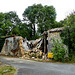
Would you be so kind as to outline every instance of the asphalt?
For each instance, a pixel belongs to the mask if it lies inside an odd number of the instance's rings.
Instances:
[[[15,67],[16,69],[17,67],[17,71],[15,75],[75,75],[75,64],[69,64],[55,63],[51,63],[39,62],[27,60],[15,58],[1,57],[0,56],[0,61],[4,63]]]

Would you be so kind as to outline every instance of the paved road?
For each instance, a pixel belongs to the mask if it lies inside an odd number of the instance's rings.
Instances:
[[[0,57],[0,61],[2,61],[2,62],[13,66],[18,69],[18,73],[17,71],[16,75],[75,75],[75,64],[65,64],[51,63],[38,62],[34,61],[26,60],[14,58],[2,57]]]

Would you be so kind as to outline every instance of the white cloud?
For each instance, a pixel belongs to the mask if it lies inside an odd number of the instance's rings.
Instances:
[[[57,16],[56,20],[59,21],[64,19],[67,15],[68,14],[74,10],[75,10],[75,0],[0,0],[0,12],[7,12],[12,11],[16,11],[20,18],[22,19],[22,15],[26,7],[27,8],[29,6],[34,5],[32,4],[37,4],[41,3],[43,5],[53,5],[54,6],[56,10]]]

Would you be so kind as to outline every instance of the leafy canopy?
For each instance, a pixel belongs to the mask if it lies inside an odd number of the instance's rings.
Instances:
[[[53,6],[49,6],[45,5],[47,6],[43,6],[40,4],[36,4],[38,5],[35,4],[31,6],[30,6],[24,11],[23,16],[23,20],[29,24],[31,25],[32,31],[32,35],[35,35],[36,31],[35,27],[37,24],[38,28],[39,29],[37,29],[39,33],[42,33],[47,30],[53,27],[51,26],[54,25],[54,22],[56,18],[56,14],[55,9]]]
[[[64,31],[61,33],[61,36],[63,40],[64,44],[66,44],[67,45],[69,50],[69,54],[75,54],[75,12],[72,13],[68,16],[67,17],[64,21],[63,24],[65,27]]]

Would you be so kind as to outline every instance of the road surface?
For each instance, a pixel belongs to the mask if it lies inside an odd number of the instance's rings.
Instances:
[[[14,58],[2,57],[0,57],[0,61],[6,64],[10,64],[9,65],[13,66],[19,70],[17,71],[16,75],[75,75],[75,64],[64,64],[60,63],[62,64],[56,63],[51,63],[39,62],[27,60]]]

